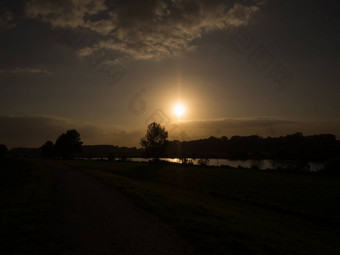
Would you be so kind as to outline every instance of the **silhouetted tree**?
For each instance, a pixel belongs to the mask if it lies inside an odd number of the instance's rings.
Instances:
[[[108,156],[108,161],[115,161],[116,158],[114,153],[110,153]]]
[[[0,144],[0,158],[6,157],[4,156],[7,154],[8,150],[6,145],[2,144]]]
[[[53,142],[51,141],[47,141],[41,148],[41,153],[42,157],[47,158],[53,158],[55,156],[55,152]]]
[[[82,150],[82,143],[80,139],[80,135],[77,131],[73,129],[74,130],[69,130],[61,135],[60,135],[55,144],[55,149],[56,153],[64,159],[73,159],[76,153],[80,153]]]
[[[159,124],[155,122],[152,123],[148,125],[146,136],[142,138],[140,143],[141,145],[145,150],[147,156],[153,157],[158,160],[160,156],[164,154],[165,147],[168,141],[167,139],[168,137],[168,132]]]

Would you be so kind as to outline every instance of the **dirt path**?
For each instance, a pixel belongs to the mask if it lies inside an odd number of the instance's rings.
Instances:
[[[57,216],[55,236],[56,236],[56,253],[63,254],[136,254],[140,255],[147,254],[192,254],[192,249],[182,240],[178,236],[171,228],[149,213],[142,210],[136,206],[128,199],[112,188],[104,184],[90,176],[64,165],[60,162],[56,161],[44,161],[45,165],[52,170],[55,178],[56,188]]]

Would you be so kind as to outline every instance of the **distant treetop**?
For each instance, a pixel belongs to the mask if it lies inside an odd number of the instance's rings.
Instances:
[[[69,130],[61,135],[60,135],[55,144],[55,149],[56,153],[64,159],[73,159],[75,155],[76,154],[81,152],[82,150],[82,142],[80,138],[80,135],[76,130],[72,129],[74,130]]]

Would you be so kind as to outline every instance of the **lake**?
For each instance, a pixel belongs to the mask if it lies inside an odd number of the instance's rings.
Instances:
[[[292,160],[270,160],[266,159],[260,160],[239,160],[217,159],[209,159],[208,166],[220,166],[227,165],[235,168],[239,167],[246,168],[250,168],[255,167],[262,170],[271,169],[286,168],[289,166],[295,166],[299,162]],[[308,162],[309,166],[309,171],[315,172],[324,169],[324,163],[318,162]],[[162,160],[174,163],[179,163],[179,164],[183,163],[183,160],[179,158],[160,158]],[[146,162],[150,160],[149,158],[131,158],[128,160],[139,162]],[[200,165],[199,158],[192,159],[194,158],[186,158],[187,162],[191,162],[195,165]]]
[[[209,159],[208,166],[223,166],[227,165],[235,168],[239,167],[246,168],[251,168],[255,167],[262,170],[271,169],[276,169],[280,168],[284,169],[290,167],[298,165],[298,161],[290,160],[271,160],[267,159],[257,160],[240,160],[218,159]],[[309,171],[314,172],[324,169],[324,163],[319,162],[315,162],[309,161]],[[161,160],[173,163],[183,164],[183,159],[179,158],[160,158]],[[151,160],[151,158],[127,158],[126,161],[141,162],[147,162]],[[186,158],[187,162],[191,162],[195,165],[200,165],[199,158]],[[86,160],[107,160],[107,158],[79,158]]]

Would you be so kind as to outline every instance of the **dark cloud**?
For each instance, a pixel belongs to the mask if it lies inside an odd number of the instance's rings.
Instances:
[[[15,27],[16,25],[14,21],[13,15],[12,12],[11,12],[7,10],[0,10],[0,31],[4,31],[9,30]]]
[[[195,46],[191,43],[196,39],[201,38],[204,33],[217,30],[224,30],[232,26],[239,26],[247,24],[252,14],[258,10],[259,3],[253,4],[243,4],[232,1],[182,0],[165,1],[161,0],[139,1],[121,1],[113,8],[108,7],[103,0],[97,1],[88,0],[84,1],[74,0],[53,1],[32,0],[27,3],[26,10],[26,16],[30,18],[39,19],[50,24],[54,28],[83,28],[94,31],[103,36],[99,41],[82,49],[80,55],[85,56],[103,48],[120,52],[127,56],[137,59],[157,59],[167,56],[172,56],[184,51],[194,50]]]
[[[48,23],[54,28],[68,28],[87,27],[91,28],[91,26],[96,24],[90,24],[85,20],[86,16],[93,15],[105,10],[106,10],[106,6],[104,4],[104,0],[61,0],[57,1],[49,0],[31,0],[26,3],[26,17],[40,20]]]

